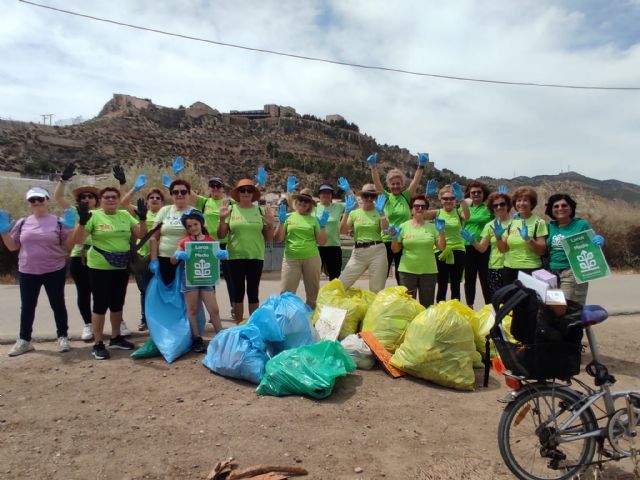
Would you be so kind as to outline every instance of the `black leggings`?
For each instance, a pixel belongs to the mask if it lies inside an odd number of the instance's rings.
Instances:
[[[99,315],[105,315],[107,310],[114,312],[121,312],[124,306],[127,287],[129,279],[129,273],[127,269],[119,270],[102,270],[89,268],[89,275],[93,297],[93,313]]]
[[[391,248],[391,242],[384,242],[387,254],[387,260],[388,264],[387,277],[388,277],[392,263],[393,262],[395,269],[394,268],[395,274],[395,278],[398,285],[400,285],[399,268],[400,263],[402,254],[402,249],[399,253],[394,253]]]
[[[36,307],[41,287],[44,286],[51,307],[53,311],[56,325],[57,337],[66,337],[68,328],[68,317],[65,303],[64,292],[66,273],[66,267],[56,271],[42,274],[35,274],[19,273],[21,306],[20,325],[20,339],[30,341],[31,339]]]
[[[91,292],[88,268],[84,262],[83,257],[79,256],[74,257],[70,257],[69,270],[70,274],[73,279],[77,293],[77,306],[80,313],[85,324],[91,324]]]
[[[496,291],[504,286],[503,279],[503,275],[502,268],[498,269],[489,269],[488,272],[489,288],[489,292],[491,300]]]
[[[451,299],[456,299],[460,300],[461,296],[460,284],[462,280],[462,276],[464,271],[465,261],[465,251],[455,250],[453,251],[454,259],[454,264],[448,264],[437,259],[439,252],[436,252],[436,258],[438,270],[437,282],[438,286],[436,298],[437,302],[446,300],[448,284],[451,284]]]
[[[231,274],[229,268],[228,260],[220,260],[222,276],[224,277],[229,299],[230,303],[233,303],[233,283],[231,279]],[[227,244],[220,244],[220,250],[227,250]]]
[[[322,267],[331,280],[339,277],[342,269],[342,251],[340,246],[327,246],[325,247],[318,247],[322,263]]]
[[[170,261],[170,257],[158,257],[159,263],[159,269],[163,282],[167,285],[171,284],[175,278],[178,264],[173,265]]]
[[[474,304],[476,292],[476,278],[479,277],[485,305],[490,304],[491,296],[489,289],[488,272],[488,265],[490,253],[490,249],[488,249],[482,254],[472,246],[466,246],[465,273],[464,271],[465,280],[464,287],[466,304],[470,306]]]
[[[503,285],[508,285],[512,283],[517,280],[518,272],[522,272],[530,275],[533,271],[537,270],[542,267],[526,269],[516,269],[505,267],[502,270]]]
[[[253,259],[237,259],[235,260],[229,260],[228,263],[232,283],[233,303],[243,303],[246,290],[249,305],[259,303],[259,287],[264,261]]]

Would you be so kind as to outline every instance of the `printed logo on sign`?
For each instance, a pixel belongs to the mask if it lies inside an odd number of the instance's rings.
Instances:
[[[211,264],[203,260],[200,260],[194,264],[194,278],[208,278],[211,274]]]
[[[583,272],[587,272],[598,269],[598,266],[593,253],[582,250],[578,256],[576,257],[579,263],[580,268]]]

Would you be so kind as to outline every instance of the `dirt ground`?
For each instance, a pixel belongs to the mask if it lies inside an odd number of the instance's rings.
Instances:
[[[48,478],[63,479],[204,479],[215,462],[233,455],[242,466],[258,464],[288,464],[306,467],[309,479],[488,479],[511,478],[498,453],[496,433],[501,406],[495,401],[508,392],[502,381],[493,375],[488,389],[481,388],[481,371],[477,371],[476,392],[457,392],[411,378],[392,379],[379,368],[369,371],[360,370],[338,381],[333,394],[322,402],[301,397],[257,397],[254,385],[213,375],[201,363],[202,355],[189,354],[169,366],[163,359],[133,361],[125,351],[112,352],[112,360],[99,362],[90,358],[90,345],[75,341],[71,353],[58,354],[53,343],[37,343],[36,351],[16,358],[7,358],[8,345],[0,346],[0,479]],[[617,316],[596,328],[605,362],[618,379],[617,388],[640,387],[639,316]],[[608,467],[604,478],[633,478],[631,461]]]

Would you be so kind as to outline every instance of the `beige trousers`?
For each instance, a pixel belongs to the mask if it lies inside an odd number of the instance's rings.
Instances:
[[[315,308],[317,298],[319,290],[321,267],[321,259],[319,255],[308,259],[301,260],[283,259],[281,278],[281,292],[289,291],[296,294],[301,278],[304,284],[306,295],[306,304],[313,308]]]
[[[566,299],[569,299],[584,305],[586,301],[589,283],[578,284],[571,269],[569,268],[560,272],[560,287],[564,294]]]
[[[346,289],[352,286],[355,282],[364,272],[368,270],[369,276],[369,288],[372,292],[376,293],[384,288],[387,276],[388,268],[387,254],[385,245],[381,243],[367,248],[354,248],[351,256],[345,268],[339,278]]]

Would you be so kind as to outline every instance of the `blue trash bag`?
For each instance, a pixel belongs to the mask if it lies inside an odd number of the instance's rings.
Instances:
[[[214,372],[224,376],[246,380],[255,384],[259,384],[264,376],[265,366],[269,358],[266,352],[266,347],[259,329],[256,325],[246,324],[221,331],[209,343],[207,354],[201,363]]]
[[[192,341],[190,327],[183,295],[180,290],[182,284],[181,275],[176,275],[174,281],[167,286],[163,281],[161,275],[158,273],[153,275],[147,287],[145,295],[145,314],[151,338],[167,362],[171,363],[190,350]],[[200,332],[204,330],[206,319],[202,305],[200,305],[197,321]]]

